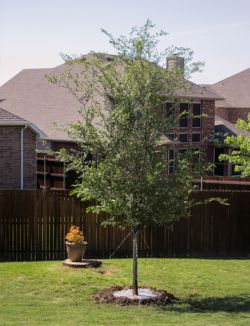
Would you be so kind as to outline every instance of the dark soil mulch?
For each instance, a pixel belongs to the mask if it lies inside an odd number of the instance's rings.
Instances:
[[[121,286],[113,286],[113,287],[106,289],[103,290],[97,293],[93,296],[95,300],[99,303],[109,303],[121,305],[139,305],[137,304],[146,305],[169,305],[175,303],[178,299],[172,294],[162,290],[158,290],[154,288],[150,288],[150,289],[159,293],[158,297],[147,299],[131,299],[124,297],[116,297],[112,294],[116,291],[119,291],[125,289],[132,288],[130,287],[125,288]],[[142,288],[144,287],[139,287]]]

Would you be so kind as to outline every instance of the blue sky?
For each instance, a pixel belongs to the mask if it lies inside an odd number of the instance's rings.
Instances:
[[[205,61],[206,65],[202,73],[194,75],[192,80],[199,83],[213,83],[240,71],[250,67],[250,0],[186,0],[175,1],[171,0],[128,0],[124,1],[112,0],[18,0],[0,0],[0,86],[24,68],[34,68],[53,67],[62,63],[59,53],[77,54],[90,52],[90,50],[112,52],[112,47],[108,44],[106,36],[99,29],[104,28],[116,35],[125,34],[135,25],[142,25],[148,17],[155,23],[157,28],[167,31],[170,35],[162,40],[161,48],[174,44],[178,46],[190,47],[194,51],[195,59]]]

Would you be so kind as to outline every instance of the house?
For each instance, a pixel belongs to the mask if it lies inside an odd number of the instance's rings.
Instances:
[[[222,154],[229,154],[233,150],[225,144],[224,140],[226,135],[241,136],[239,135],[250,137],[250,132],[244,131],[237,129],[235,125],[228,121],[218,116],[215,116],[215,123],[214,134],[211,140],[214,145],[214,150],[213,157],[214,166],[213,175],[216,176],[239,176],[239,173],[234,171],[234,166],[227,161],[220,161],[219,156]]]
[[[67,187],[67,182],[64,171],[64,164],[54,158],[43,154],[44,140],[46,140],[46,147],[56,150],[63,147],[70,148],[76,146],[69,138],[64,129],[70,123],[79,119],[79,104],[71,94],[64,90],[48,82],[45,75],[60,74],[64,69],[64,64],[58,67],[50,69],[28,69],[22,71],[0,87],[0,98],[6,99],[2,103],[2,108],[16,115],[22,116],[25,120],[30,121],[39,128],[43,132],[43,136],[37,141],[36,148],[41,150],[40,155],[37,155],[37,177],[33,180],[37,180],[39,188],[61,189]]]
[[[186,80],[186,86],[176,94],[179,99],[179,103],[176,109],[176,114],[179,118],[176,127],[167,135],[171,140],[175,139],[177,142],[175,146],[175,151],[169,150],[169,154],[168,161],[174,161],[174,156],[176,151],[183,152],[191,149],[195,151],[196,150],[202,152],[205,160],[209,162],[213,162],[214,145],[209,141],[214,132],[215,120],[215,102],[223,99],[208,87],[199,85]],[[166,110],[171,109],[172,103],[166,103]],[[172,173],[174,166],[174,162],[170,167],[169,173]],[[184,68],[184,62],[182,62],[182,66],[179,68]],[[186,111],[187,114],[183,115]]]
[[[225,120],[235,124],[239,118],[246,120],[248,113],[250,113],[250,68],[247,69],[214,84],[209,87],[212,91],[217,93],[221,97],[225,99],[215,102],[216,110],[216,115]]]
[[[36,173],[37,167],[36,158],[36,139],[46,136],[35,125],[12,113],[5,110],[0,107],[0,189],[37,189],[37,180]]]
[[[232,150],[224,144],[224,138],[220,135],[225,134],[238,136],[239,135],[250,136],[250,132],[241,131],[234,127],[239,118],[246,120],[249,112],[250,114],[250,68],[245,70],[227,78],[207,87],[224,99],[215,102],[215,133],[219,136],[215,136],[219,142],[219,146],[214,146],[214,157],[213,162],[215,163],[214,176],[224,176],[239,175],[234,172],[234,168],[229,162],[221,162],[219,159],[220,154],[226,153],[227,154]]]
[[[64,64],[57,67],[48,69],[26,69],[22,71],[10,80],[0,88],[0,97],[6,100],[2,104],[3,109],[7,110],[12,113],[21,116],[28,121],[32,121],[43,133],[47,141],[47,146],[53,150],[56,150],[60,148],[75,149],[77,145],[69,138],[65,128],[71,123],[80,119],[80,104],[65,88],[61,88],[49,82],[45,75],[55,76],[61,73],[66,69]],[[223,96],[217,94],[211,86],[212,85],[204,86],[198,85],[186,80],[186,87],[178,91],[176,95],[179,99],[175,114],[179,115],[183,112],[189,113],[179,118],[177,126],[166,135],[164,135],[165,139],[168,144],[174,141],[176,142],[175,150],[183,152],[191,148],[202,150],[207,161],[214,162],[214,144],[209,141],[214,132],[216,123],[215,116],[216,104],[223,100]],[[70,176],[64,174],[64,164],[54,158],[49,156],[43,152],[43,142],[40,140],[37,144],[37,148],[40,152],[37,157],[37,175],[39,188],[43,188],[58,189],[67,188],[70,183]],[[177,65],[181,68],[184,64],[183,60],[176,60],[176,57],[167,58],[167,68],[171,69]],[[174,168],[174,161],[175,151],[171,149],[168,152],[168,160],[172,162],[170,165],[168,173],[172,173]],[[103,60],[112,61],[114,56],[105,54],[101,54]],[[166,103],[166,112],[167,112],[174,103]],[[72,65],[72,69],[77,73],[77,65]],[[88,60],[89,55],[85,55],[82,60]]]

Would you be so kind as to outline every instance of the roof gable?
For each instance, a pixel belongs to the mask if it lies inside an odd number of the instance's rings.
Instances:
[[[16,125],[16,124],[20,125],[22,124],[24,125],[28,123],[27,121],[16,115],[12,113],[1,108],[0,109],[0,123],[1,125],[8,124]]]
[[[226,99],[215,104],[219,107],[240,108],[250,108],[250,68],[245,70],[227,78],[216,83],[210,86],[211,89],[221,96]]]
[[[0,88],[0,98],[6,100],[1,103],[1,107],[11,112],[16,115],[20,115],[25,119],[33,123],[48,136],[49,139],[58,140],[69,140],[68,134],[65,130],[70,123],[77,121],[81,118],[79,113],[81,106],[77,99],[64,88],[61,88],[56,85],[52,84],[46,79],[45,75],[57,75],[63,72],[65,68],[64,64],[54,68],[42,69],[27,69],[22,71],[2,86]],[[187,80],[185,90],[178,91],[177,96],[196,99],[207,99],[214,100],[219,98],[215,93],[206,87],[199,86]],[[105,60],[112,60],[109,55]],[[88,56],[83,56],[84,60]],[[75,69],[74,65],[70,66]],[[80,69],[79,66],[75,68]]]
[[[237,126],[222,118],[218,116],[215,116],[215,132],[220,131],[226,134],[237,136],[243,136],[250,137],[250,132],[243,130],[237,128]]]
[[[0,109],[0,126],[29,126],[39,137],[43,139],[48,137],[43,133],[43,132],[32,123],[28,121],[27,121],[20,117],[8,111],[1,108]]]

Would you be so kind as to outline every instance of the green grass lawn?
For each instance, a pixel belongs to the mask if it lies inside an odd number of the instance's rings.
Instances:
[[[204,326],[209,325],[250,325],[250,260],[213,260],[191,259],[139,259],[139,276],[140,284],[144,286],[150,286],[169,291],[181,299],[181,302],[170,307],[121,306],[105,305],[98,304],[93,301],[92,295],[95,291],[115,285],[131,285],[131,260],[127,259],[103,260],[103,266],[97,269],[71,269],[63,267],[61,262],[56,261],[52,262],[0,263],[0,325],[125,325],[200,325]]]

